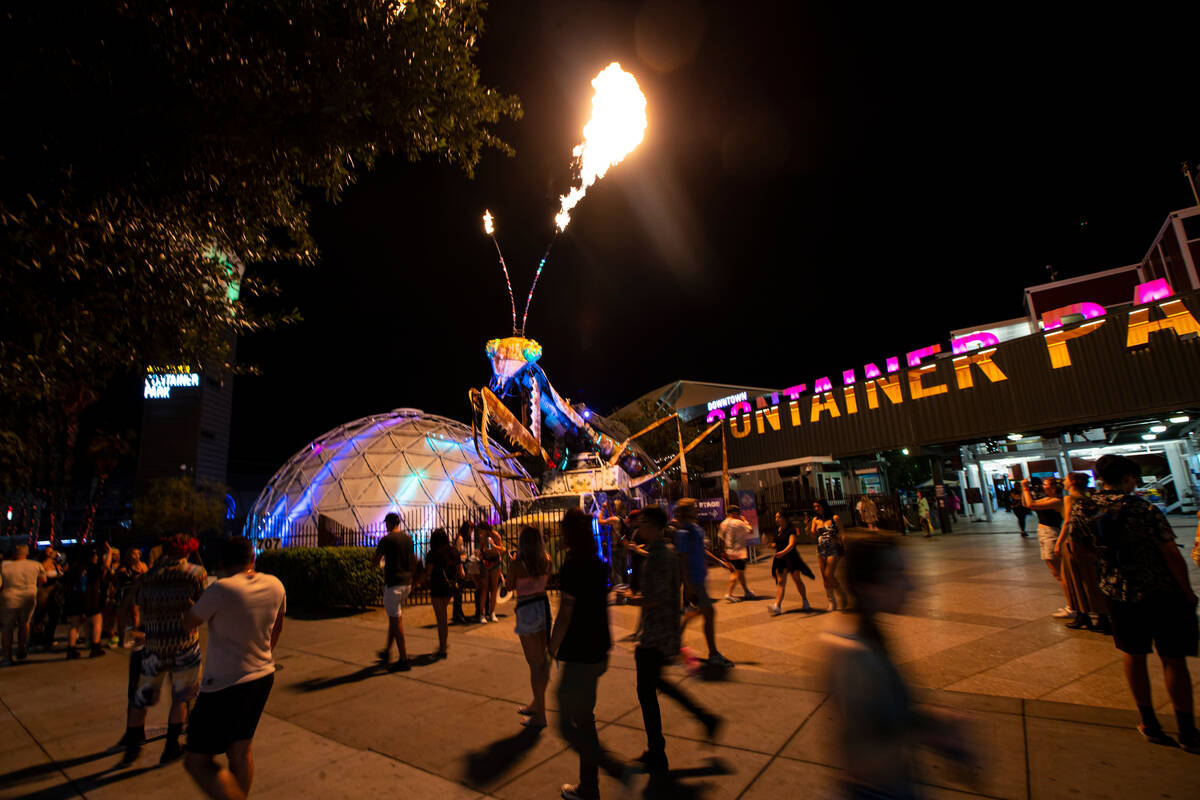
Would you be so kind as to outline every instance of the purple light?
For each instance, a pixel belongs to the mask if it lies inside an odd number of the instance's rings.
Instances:
[[[999,344],[999,340],[997,336],[990,332],[985,331],[970,334],[956,339],[952,341],[952,352],[955,356],[967,353],[971,344],[978,343],[980,349],[986,348]]]
[[[885,365],[887,373],[891,374],[899,371],[899,362],[898,357],[890,357],[886,359],[886,365]]]
[[[718,408],[710,411],[706,418],[706,424],[710,424],[718,420],[722,420],[726,417],[723,409]]]
[[[908,367],[915,367],[919,366],[922,359],[936,354],[941,352],[941,344],[936,344],[908,352],[906,358]],[[889,363],[889,372],[892,371]]]
[[[739,413],[750,414],[754,412],[749,402],[745,401],[740,401],[731,406],[730,413],[731,418],[739,414]]]
[[[798,401],[801,393],[805,392],[807,387],[806,384],[800,384],[789,387],[783,390],[784,394],[794,401]]]
[[[1135,288],[1134,301],[1134,305],[1140,305],[1164,299],[1174,295],[1173,290],[1165,279],[1159,278],[1139,285]]]
[[[832,392],[832,385],[830,379],[826,376],[821,378],[817,379],[814,385],[814,393],[820,394],[821,393]]]
[[[1062,318],[1069,315],[1078,314],[1085,319],[1092,319],[1106,314],[1104,307],[1092,302],[1082,302],[1050,310],[1042,314],[1043,330],[1051,330],[1063,326]]]
[[[591,414],[590,410],[585,410],[582,416],[586,419],[590,419],[591,415]]]
[[[873,363],[864,364],[864,375],[865,379],[870,380],[881,377],[882,374],[877,366]]]
[[[848,386],[854,385],[856,378],[854,369],[843,371],[842,375],[843,385]]]

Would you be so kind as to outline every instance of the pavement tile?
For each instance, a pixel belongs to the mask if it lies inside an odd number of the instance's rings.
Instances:
[[[381,754],[367,751],[352,751],[348,755],[330,764],[310,770],[278,783],[257,780],[253,795],[258,800],[293,800],[298,797],[318,797],[330,800],[356,800],[367,797],[418,797],[424,800],[471,800],[482,797],[480,793],[457,783],[396,761]]]
[[[0,752],[0,799],[34,797],[73,798],[82,796],[65,782],[62,774],[37,744],[27,744]]]
[[[841,785],[844,778],[844,771],[821,764],[783,759],[777,759],[771,762],[746,793],[742,795],[742,800],[778,800],[782,797],[794,797],[799,790],[804,797],[821,798],[841,798],[845,793]],[[979,797],[981,795],[938,787],[921,786],[922,796],[930,800],[956,800]]]
[[[1027,722],[1031,800],[1054,800],[1085,797],[1089,800],[1127,800],[1131,798],[1200,798],[1200,757],[1179,750],[1146,744],[1135,730],[1115,731],[1109,727],[1030,717]]]

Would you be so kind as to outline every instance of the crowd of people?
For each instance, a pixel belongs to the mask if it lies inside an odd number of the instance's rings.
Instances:
[[[453,538],[445,529],[434,530],[422,559],[398,516],[390,513],[375,553],[385,584],[382,600],[388,623],[380,662],[393,669],[411,669],[401,618],[414,586],[427,584],[439,635],[434,660],[448,657],[448,626],[462,620],[464,596],[474,590],[475,622],[495,622],[499,592],[512,593],[514,626],[529,671],[530,701],[516,709],[525,728],[545,728],[552,663],[558,662],[558,731],[579,757],[578,779],[560,790],[564,800],[597,800],[601,771],[626,784],[640,771],[662,776],[669,770],[659,697],[669,697],[691,715],[710,742],[719,734],[723,720],[663,674],[667,665],[689,657],[681,638],[689,621],[701,619],[710,669],[734,666],[716,647],[716,605],[706,586],[710,563],[729,570],[727,603],[756,598],[744,578],[754,530],[732,503],[711,542],[697,523],[697,502],[686,497],[675,504],[673,520],[657,505],[629,512],[619,503],[596,519],[579,509],[568,510],[559,524],[564,557],[556,572],[542,531],[526,525],[508,545],[489,523],[464,524]],[[5,663],[25,658],[29,647],[52,645],[55,624],[67,623],[67,658],[77,658],[80,630],[94,657],[126,638],[132,647],[122,762],[131,765],[143,752],[147,711],[170,685],[170,707],[162,763],[183,759],[190,776],[212,798],[245,798],[253,779],[252,740],[274,680],[273,650],[281,635],[286,604],[282,583],[255,571],[252,543],[238,536],[222,545],[215,582],[196,560],[196,539],[180,534],[155,547],[144,563],[136,547],[122,554],[105,544],[84,547],[65,559],[51,547],[35,558],[21,545],[2,563],[0,603]],[[1187,657],[1198,654],[1197,600],[1170,525],[1160,511],[1135,493],[1141,468],[1127,458],[1106,455],[1096,463],[1097,489],[1083,473],[1068,475],[1065,488],[1053,481],[1023,482],[1020,503],[1038,518],[1039,553],[1063,591],[1068,627],[1110,634],[1123,656],[1126,678],[1140,716],[1139,730],[1147,741],[1200,753]],[[911,750],[925,744],[964,764],[974,759],[960,719],[914,706],[879,625],[878,615],[901,612],[911,587],[896,536],[844,537],[839,515],[817,500],[801,525],[789,513],[776,514],[771,573],[778,591],[769,613],[779,615],[789,580],[801,595],[801,611],[811,611],[805,580],[821,579],[829,610],[853,611],[848,627],[822,635],[828,648],[828,683],[842,743],[849,753],[847,795],[858,798],[914,797]],[[637,689],[647,743],[641,756],[627,763],[605,749],[596,733],[597,690],[612,649],[608,605],[615,600],[640,608],[634,653]],[[1157,718],[1150,688],[1148,654],[1158,651],[1178,733],[1171,737]],[[613,532],[606,564],[594,532],[599,520]],[[797,549],[808,542],[816,544],[817,572],[807,565]],[[554,614],[547,591],[555,578],[561,600]],[[208,653],[201,653],[199,627],[208,624]],[[1200,534],[1192,557],[1200,564]],[[393,645],[400,659],[390,664]]]

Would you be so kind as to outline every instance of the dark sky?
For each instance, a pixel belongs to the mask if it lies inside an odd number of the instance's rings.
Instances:
[[[636,75],[648,99],[649,126],[644,144],[588,193],[552,253],[532,305],[527,333],[545,347],[541,364],[560,393],[605,411],[677,378],[768,386],[790,385],[945,339],[949,329],[1019,316],[1022,287],[1046,281],[1049,263],[1064,277],[1139,261],[1168,212],[1192,204],[1179,162],[1200,160],[1194,20],[1124,6],[1119,16],[1078,5],[1068,10],[960,5],[949,11],[839,3],[547,2],[493,3],[479,59],[485,83],[521,98],[526,116],[499,129],[517,155],[486,154],[473,181],[443,163],[390,160],[360,179],[338,207],[318,207],[313,224],[323,255],[319,270],[284,274],[285,295],[306,317],[294,328],[244,339],[239,356],[264,372],[236,383],[230,472],[269,474],[302,445],[340,423],[393,408],[410,406],[468,421],[467,388],[484,384],[490,373],[482,345],[510,331],[508,299],[492,245],[481,232],[480,214],[492,209],[520,304],[551,230],[558,195],[568,186],[570,153],[590,112],[591,78],[614,59]]]

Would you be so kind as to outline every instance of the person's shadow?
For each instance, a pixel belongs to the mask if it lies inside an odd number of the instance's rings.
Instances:
[[[642,794],[643,800],[698,800],[714,788],[711,782],[704,781],[691,785],[680,782],[688,778],[734,774],[735,770],[719,758],[711,756],[703,766],[680,769],[673,769],[664,773],[651,773],[649,782]]]
[[[314,678],[303,681],[295,685],[299,690],[305,692],[314,692],[361,681],[369,678],[386,674],[385,668],[379,664],[374,664],[362,668],[352,673],[328,678]]]
[[[511,736],[495,741],[480,751],[468,752],[465,758],[465,773],[470,784],[478,786],[488,783],[512,769],[521,754],[531,749],[536,743],[542,729],[526,727]]]

